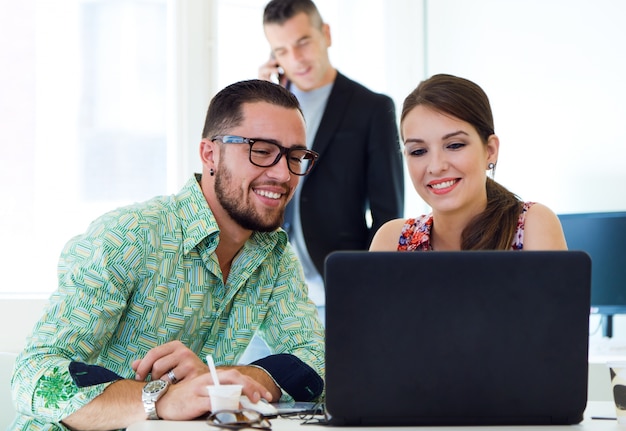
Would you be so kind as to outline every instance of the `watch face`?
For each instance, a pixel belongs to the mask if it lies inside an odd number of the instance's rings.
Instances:
[[[163,380],[153,380],[155,381],[148,382],[144,387],[143,392],[149,394],[153,394],[157,393],[163,389],[167,386],[167,382]]]

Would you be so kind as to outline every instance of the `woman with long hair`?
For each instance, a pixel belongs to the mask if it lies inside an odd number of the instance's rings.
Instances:
[[[413,218],[391,220],[377,230],[369,251],[406,250],[551,250],[568,249],[558,217],[547,207],[539,203],[523,201],[492,178],[498,161],[499,139],[495,133],[492,113],[488,97],[478,85],[466,79],[450,75],[438,74],[424,81],[405,99],[401,115],[400,126],[407,166],[413,184],[420,197],[432,208],[432,213]]]

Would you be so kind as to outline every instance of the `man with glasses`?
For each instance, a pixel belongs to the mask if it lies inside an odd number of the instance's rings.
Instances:
[[[160,197],[109,212],[93,222],[85,233],[68,241],[59,261],[59,285],[18,359],[11,383],[19,414],[11,429],[65,429],[59,423],[73,429],[120,429],[145,419],[187,420],[204,415],[212,409],[206,386],[214,384],[205,359],[210,354],[216,364],[220,383],[238,383],[251,401],[288,399],[313,401],[323,393],[324,333],[315,305],[309,300],[302,269],[281,226],[286,206],[302,176],[308,174],[318,155],[306,147],[304,120],[296,98],[281,86],[260,80],[238,82],[220,91],[210,102],[200,146],[202,174],[194,175],[177,195]],[[236,366],[253,335],[258,332],[275,353],[248,366]]]
[[[278,163],[284,154],[289,171],[295,175],[302,176],[308,174],[319,154],[309,150],[305,147],[295,147],[287,148],[283,147],[274,140],[252,139],[239,136],[225,135],[216,135],[211,140],[218,140],[225,144],[247,144],[250,146],[249,159],[252,164],[261,167],[270,167]]]

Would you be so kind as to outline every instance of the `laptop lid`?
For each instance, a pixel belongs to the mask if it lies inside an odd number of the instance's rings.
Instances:
[[[326,409],[332,425],[416,425],[573,424],[582,420],[587,398],[588,338],[590,302],[591,262],[587,254],[575,251],[386,252],[336,252],[328,256],[325,265],[326,301]]]

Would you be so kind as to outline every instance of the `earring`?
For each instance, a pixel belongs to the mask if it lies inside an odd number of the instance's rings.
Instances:
[[[209,172],[210,176],[214,176],[215,172],[213,168],[211,168]]]
[[[495,170],[496,164],[492,162],[491,161],[488,165],[488,170],[490,171],[489,175],[491,178],[493,180],[495,176]]]

